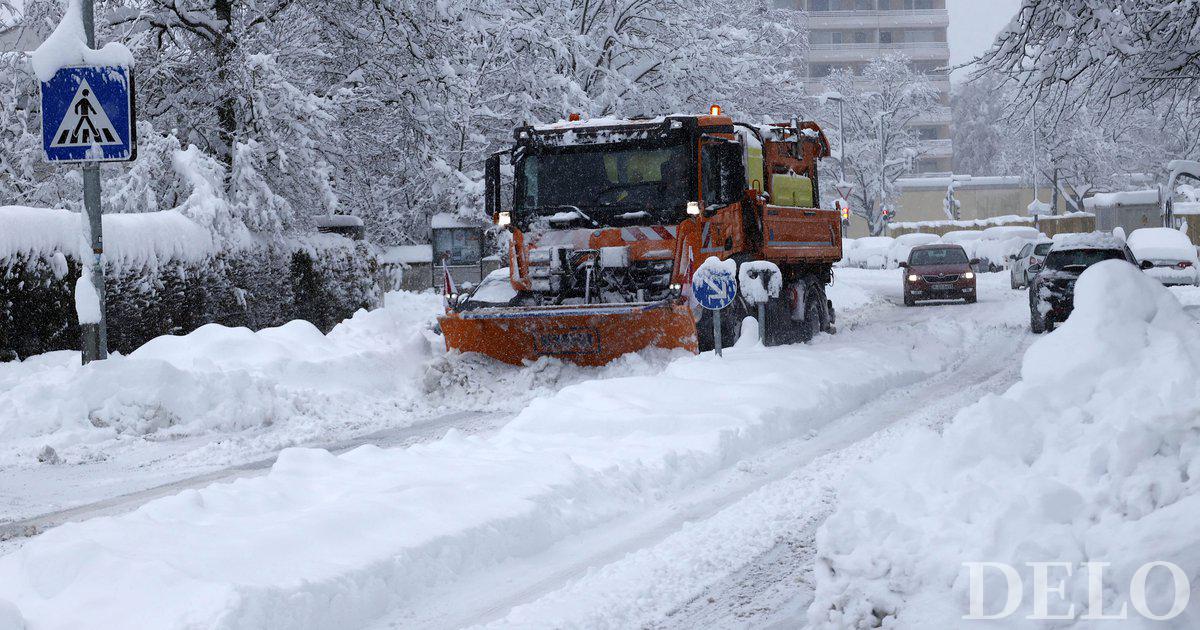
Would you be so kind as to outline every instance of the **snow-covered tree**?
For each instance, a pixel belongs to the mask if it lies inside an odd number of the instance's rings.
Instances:
[[[864,69],[861,81],[848,72],[840,71],[831,74],[824,82],[825,88],[840,95],[844,104],[845,128],[844,166],[847,179],[854,187],[851,202],[853,214],[867,221],[872,236],[882,234],[885,227],[884,208],[897,202],[896,180],[911,171],[914,161],[921,156],[919,135],[910,127],[912,122],[938,104],[938,92],[923,74],[914,71],[908,59],[901,54],[890,54],[872,62]],[[831,199],[837,195],[831,190],[840,173],[841,164],[835,159],[824,161],[822,182],[830,189],[825,196]]]
[[[1105,103],[1115,115],[1131,105],[1157,104],[1164,99],[1177,103],[1194,99],[1200,86],[1200,42],[1195,28],[1200,19],[1200,4],[1190,0],[1023,0],[1020,10],[989,51],[976,60],[979,73],[992,73],[1009,78],[1017,85],[1023,102],[1040,102],[1057,121],[1087,103]]]

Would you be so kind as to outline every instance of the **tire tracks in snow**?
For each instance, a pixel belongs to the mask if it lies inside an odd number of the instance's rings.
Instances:
[[[939,426],[986,394],[1002,391],[1016,380],[1022,353],[1032,338],[1004,316],[989,322],[982,337],[971,339],[948,368],[917,383],[882,392],[878,398],[829,422],[818,433],[779,445],[685,491],[655,508],[568,539],[546,552],[509,562],[429,594],[417,609],[396,611],[370,628],[459,627],[495,622],[501,628],[515,607],[526,606],[524,622],[530,612],[546,611],[545,623],[550,626],[687,628],[737,625],[737,617],[709,619],[724,609],[735,615],[760,607],[760,616],[772,608],[746,595],[786,581],[792,574],[771,567],[795,567],[802,573],[811,563],[811,537],[833,507],[837,482],[843,474],[913,426]],[[870,329],[912,333],[912,327],[945,315],[944,308],[900,309],[886,300],[872,304],[850,322],[848,338]],[[974,313],[1002,306],[1001,301],[961,308]],[[702,535],[708,524],[721,521],[709,538]],[[752,535],[740,544],[727,545],[748,532]],[[773,523],[747,523],[747,519],[774,519]],[[749,591],[738,593],[738,583],[749,583]],[[740,515],[748,502],[757,506]],[[558,616],[567,609],[566,623]]]
[[[0,524],[0,554],[11,552],[21,541],[63,524],[103,516],[110,516],[132,511],[154,499],[177,494],[181,491],[263,474],[273,466],[278,456],[278,452],[268,457],[97,501],[6,523]],[[369,444],[385,447],[404,447],[437,439],[453,428],[469,433],[489,432],[498,429],[514,417],[515,413],[459,411],[408,426],[382,430],[356,437],[327,444],[305,445],[299,448],[323,449],[338,454]]]

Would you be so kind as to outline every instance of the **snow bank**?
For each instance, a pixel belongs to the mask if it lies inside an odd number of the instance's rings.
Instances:
[[[212,233],[175,210],[159,212],[130,214],[105,214],[102,218],[104,231],[106,260],[120,268],[154,267],[169,260],[185,262],[200,262],[216,254]],[[0,260],[20,255],[28,257],[51,257],[56,252],[76,255],[82,235],[80,214],[64,210],[0,205],[0,225],[6,226],[0,232]]]
[[[69,0],[63,17],[53,32],[31,55],[32,66],[39,79],[44,82],[50,81],[58,70],[64,67],[75,65],[120,66],[133,66],[133,56],[127,47],[118,43],[110,43],[99,50],[93,50],[87,47],[83,23],[80,0]]]
[[[1169,291],[1124,262],[1110,261],[1091,267],[1077,282],[1074,314],[1059,330],[1034,344],[1023,361],[1022,381],[1003,395],[989,397],[960,412],[941,437],[932,431],[916,434],[899,450],[865,467],[840,495],[840,507],[819,532],[816,599],[809,609],[809,622],[822,627],[960,628],[969,609],[970,575],[963,562],[1002,562],[1016,567],[1024,583],[1023,607],[1002,622],[1005,627],[1045,627],[1045,622],[1030,621],[1033,579],[1026,562],[1068,562],[1076,569],[1070,577],[1061,568],[1051,575],[1051,585],[1065,578],[1064,601],[1051,594],[1049,611],[1061,614],[1073,603],[1077,616],[1088,612],[1088,578],[1080,562],[1110,562],[1103,574],[1105,613],[1112,613],[1128,600],[1132,574],[1147,561],[1164,560],[1178,564],[1195,585],[1200,572],[1200,433],[1200,337],[1196,325]],[[1171,608],[1173,591],[1169,572],[1159,569],[1148,583],[1150,609],[1162,614]],[[1002,579],[987,582],[983,610],[991,615],[1004,609],[1007,594]],[[1166,625],[1143,621],[1146,627],[1198,627],[1200,619],[1194,608]],[[1128,621],[1107,624],[1124,628],[1141,626],[1131,603]]]
[[[210,324],[187,335],[158,337],[129,354],[81,367],[77,352],[50,353],[18,363],[0,365],[0,462],[20,460],[47,443],[61,452],[73,445],[152,435],[157,439],[273,426],[289,436],[285,444],[318,437],[324,425],[347,421],[349,408],[386,401],[410,401],[420,396],[425,363],[432,355],[431,345],[422,332],[438,309],[438,296],[415,294],[391,294],[386,308],[358,314],[323,336],[311,323],[297,321],[256,332]]]
[[[534,402],[497,434],[467,438],[454,431],[438,442],[392,451],[367,446],[338,457],[316,450],[286,450],[269,474],[155,501],[130,514],[63,526],[30,541],[16,554],[0,559],[0,588],[32,626],[49,630],[80,627],[352,628],[422,597],[425,591],[497,562],[538,553],[572,533],[607,524],[779,441],[804,435],[882,392],[945,369],[971,326],[932,329],[912,339],[883,339],[869,348],[847,345],[729,349],[723,361],[709,355],[684,357],[649,375],[584,382]]]

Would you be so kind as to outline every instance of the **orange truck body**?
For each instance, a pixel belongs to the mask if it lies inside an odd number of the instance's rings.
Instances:
[[[673,210],[659,210],[648,203],[647,211],[601,216],[604,208],[570,206],[543,221],[552,210],[506,209],[499,195],[499,155],[489,162],[488,206],[496,219],[510,229],[509,281],[516,296],[510,303],[473,305],[469,295],[453,299],[439,323],[449,349],[483,354],[518,366],[548,355],[583,365],[603,365],[627,353],[655,347],[696,352],[711,345],[711,333],[706,343],[704,314],[689,298],[690,275],[707,257],[776,263],[784,277],[785,292],[775,310],[786,319],[830,329],[824,287],[832,280],[832,265],[842,258],[842,222],[838,211],[819,208],[818,160],[829,155],[829,144],[816,123],[795,122],[763,127],[737,125],[726,115],[703,115],[641,120],[566,123],[518,130],[515,165],[532,155],[578,155],[597,161],[615,147],[644,147],[645,155],[660,155],[655,133],[660,134],[687,168],[670,177],[661,174],[661,186],[678,186],[688,204]],[[592,185],[589,181],[551,182],[564,190]],[[615,160],[604,158],[610,170]],[[645,183],[630,183],[629,191]]]

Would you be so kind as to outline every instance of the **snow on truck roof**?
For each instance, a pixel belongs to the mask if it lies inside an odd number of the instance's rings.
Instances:
[[[1092,197],[1084,199],[1084,207],[1089,210],[1096,208],[1111,208],[1129,206],[1135,206],[1156,205],[1160,203],[1159,191],[1155,189],[1146,190],[1096,194]]]

